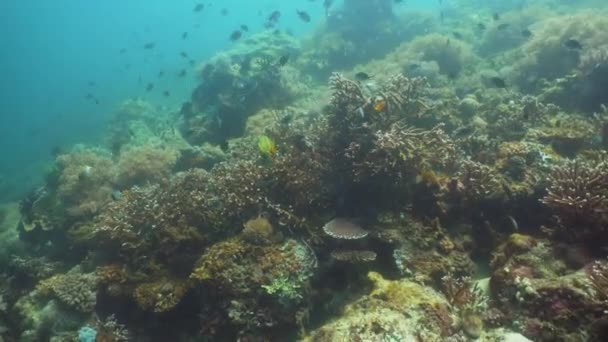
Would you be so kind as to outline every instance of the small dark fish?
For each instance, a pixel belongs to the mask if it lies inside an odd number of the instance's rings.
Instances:
[[[87,93],[85,97],[85,99],[90,100],[94,99],[95,98],[93,94],[91,93]]]
[[[188,58],[188,54],[187,53],[182,51],[181,53],[180,51],[180,55],[182,58],[186,58],[186,59]]]
[[[50,152],[53,157],[56,157],[64,153],[64,149],[60,146],[58,145],[56,145],[52,147]]]
[[[453,33],[452,31],[452,35],[457,39],[461,40],[463,38],[462,34],[461,34],[458,32],[454,31]]]
[[[165,97],[169,97],[170,96],[170,92],[167,90],[163,92],[163,94]]]
[[[412,63],[408,65],[408,69],[411,71],[414,71],[420,68],[421,66],[420,64],[416,63]]]
[[[404,2],[404,0],[394,0],[394,3],[399,4]]]
[[[507,86],[506,81],[502,78],[495,76],[489,79],[492,84],[493,85],[497,88],[506,88]]]
[[[89,81],[88,84],[88,85],[92,87],[96,85],[97,84],[93,81]]]
[[[571,38],[563,42],[563,46],[571,50],[581,50],[583,47],[581,43],[578,40]]]
[[[288,63],[289,59],[289,55],[284,55],[280,57],[277,64],[279,67],[283,67],[284,66]]]
[[[111,194],[111,196],[112,200],[116,201],[120,200],[123,196],[122,192],[119,190],[113,190]]]
[[[280,11],[276,10],[272,12],[267,19],[267,22],[275,23],[280,19],[281,13]]]
[[[521,32],[522,37],[527,38],[533,37],[532,36],[533,34],[532,33],[529,29],[523,29]]]
[[[144,49],[151,49],[155,48],[155,43],[153,42],[148,42],[150,43],[146,43],[144,46]]]
[[[239,40],[242,36],[242,32],[238,30],[236,30],[232,32],[229,38],[232,42]]]
[[[160,72],[159,70],[158,76],[159,78],[163,77],[164,73],[165,72],[161,70]]]
[[[193,60],[189,60],[189,64],[192,66],[194,66],[196,62]]]
[[[181,37],[184,41],[185,38],[186,40],[188,36],[188,32],[183,32]]]
[[[223,152],[227,152],[229,149],[229,144],[227,140],[222,140],[224,141],[220,142],[219,146],[220,148]]]
[[[497,21],[500,20],[500,15],[498,13],[494,13],[492,16],[493,20]]]
[[[311,18],[309,14],[308,13],[304,11],[296,10],[296,12],[298,16],[302,21],[307,22],[307,23],[311,21]]]
[[[146,87],[146,91],[148,92],[152,90],[153,90],[154,86],[154,84],[152,83],[148,83]]]
[[[122,54],[126,53],[127,50],[124,48],[123,48],[119,50],[119,53]]]
[[[371,76],[364,72],[357,72],[359,73],[355,74],[355,79],[359,81],[365,81],[371,79]]]
[[[222,16],[226,16],[230,13],[229,12],[226,8],[222,8],[220,12],[220,13]]]
[[[240,26],[241,30],[245,32],[248,32],[249,30],[248,26],[243,24],[243,25]]]
[[[475,133],[476,130],[474,126],[470,125],[466,125],[468,126],[463,126],[456,129],[452,132],[452,137],[456,138],[469,136]]]
[[[203,5],[205,4],[200,3],[198,5],[197,3],[193,10],[193,12],[199,12],[203,10],[205,6]]]
[[[486,29],[486,25],[483,23],[478,23],[477,25],[477,29],[481,31],[485,31]]]
[[[442,11],[440,11],[440,23],[444,24],[442,23],[444,23],[444,18],[445,20],[444,16],[444,12]]]
[[[501,31],[504,30],[510,26],[510,24],[506,23],[502,23],[497,26],[497,30]]]
[[[178,76],[181,77],[185,77],[187,75],[187,71],[184,69],[183,69],[179,72]]]

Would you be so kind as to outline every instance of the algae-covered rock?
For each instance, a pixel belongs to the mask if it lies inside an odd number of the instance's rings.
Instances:
[[[312,331],[303,341],[417,341],[419,336],[425,336],[432,340],[438,340],[443,336],[451,334],[452,319],[448,309],[448,305],[443,296],[432,289],[407,280],[386,280],[379,274],[375,272],[369,272],[368,277],[374,287],[369,294],[346,306],[339,317]]]

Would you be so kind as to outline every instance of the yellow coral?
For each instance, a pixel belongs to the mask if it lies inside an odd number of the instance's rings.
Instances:
[[[395,305],[398,307],[404,308],[422,304],[435,304],[439,301],[437,294],[430,292],[430,290],[416,283],[405,280],[398,280],[394,281],[390,280],[386,280],[378,273],[373,271],[368,273],[368,279],[372,281],[373,285],[373,289],[369,296],[382,299]]]
[[[160,280],[150,283],[139,284],[133,293],[133,296],[139,307],[145,310],[151,310],[155,312],[166,312],[174,308],[181,300],[186,293],[191,287],[190,281],[167,279],[160,279]]]
[[[213,245],[200,259],[197,267],[190,276],[190,278],[198,280],[209,280],[220,275],[221,273],[231,261],[241,258],[245,252],[245,247],[239,239],[232,239]]]

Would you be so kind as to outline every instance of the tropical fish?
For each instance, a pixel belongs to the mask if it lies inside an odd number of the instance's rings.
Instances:
[[[583,48],[582,44],[578,41],[578,40],[571,38],[563,42],[563,46],[569,49],[574,50],[579,50]]]
[[[153,42],[149,42],[145,44],[144,45],[144,49],[153,49],[155,47],[155,43]]]
[[[503,23],[497,26],[497,30],[501,31],[504,30],[510,26],[508,23]]]
[[[298,16],[302,21],[307,22],[307,23],[311,21],[311,18],[309,14],[308,13],[304,11],[296,10],[296,12]]]
[[[380,112],[385,109],[386,105],[386,101],[384,100],[380,100],[375,102],[373,107],[376,112]]]
[[[281,12],[277,10],[276,10],[272,12],[267,19],[265,24],[265,28],[272,28],[278,21],[281,15]]]
[[[533,34],[532,33],[529,29],[524,29],[521,31],[522,37],[526,38],[530,38]]]
[[[148,92],[152,90],[153,90],[154,86],[154,84],[152,83],[148,83],[146,87],[146,91]]]
[[[222,8],[220,12],[220,13],[222,16],[226,16],[230,13],[229,12],[226,8]]]
[[[277,152],[277,147],[274,141],[269,137],[265,135],[261,135],[258,139],[258,148],[260,152],[263,156],[271,157],[275,155]]]
[[[370,79],[371,77],[371,76],[364,72],[357,72],[359,73],[355,74],[355,79],[359,81],[365,81]]]
[[[200,3],[196,4],[196,5],[193,10],[195,12],[199,12],[203,10],[205,6],[204,5],[203,3]]]
[[[277,64],[279,67],[283,67],[284,66],[288,63],[289,59],[289,55],[284,55],[280,57]]]
[[[495,87],[500,88],[506,88],[507,86],[506,81],[502,78],[495,76],[489,79],[490,81]]]
[[[240,26],[241,30],[245,32],[248,32],[249,30],[248,26],[243,24],[243,25]]]
[[[181,37],[183,38],[181,39],[186,39],[188,36],[188,32],[183,32]]]
[[[232,32],[229,38],[232,42],[239,40],[242,36],[242,32],[238,30],[236,30]]]

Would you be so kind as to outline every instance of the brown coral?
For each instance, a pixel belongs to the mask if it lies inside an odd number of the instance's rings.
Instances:
[[[556,215],[570,225],[578,223],[585,223],[591,227],[584,225],[577,229],[601,228],[608,210],[608,164],[601,162],[586,162],[582,160],[574,160],[554,169],[548,179],[549,183],[547,194],[541,201],[554,211]]]
[[[96,303],[97,278],[95,273],[83,273],[77,267],[64,274],[59,274],[39,282],[36,288],[38,294],[42,296],[53,296],[68,306],[79,311],[87,313],[94,310]]]
[[[164,183],[169,180],[170,173],[177,160],[177,154],[175,151],[147,146],[142,146],[131,149],[121,154],[117,167],[117,183],[123,188],[128,188],[134,185],[142,185],[149,184]]]

